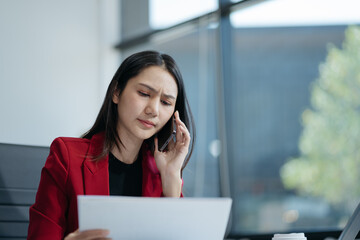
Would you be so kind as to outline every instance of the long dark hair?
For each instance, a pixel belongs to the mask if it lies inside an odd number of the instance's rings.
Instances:
[[[189,152],[182,167],[182,171],[187,164],[193,151],[195,140],[195,127],[193,118],[186,95],[182,76],[178,67],[173,58],[168,55],[154,51],[142,51],[134,54],[126,58],[119,67],[108,87],[104,101],[94,124],[89,131],[82,135],[82,138],[90,139],[94,135],[101,132],[105,132],[105,139],[103,151],[96,159],[106,156],[115,145],[116,145],[120,151],[119,143],[122,144],[121,140],[117,133],[117,123],[118,119],[117,106],[112,100],[113,94],[117,91],[121,93],[125,88],[128,81],[139,74],[144,69],[151,66],[160,66],[167,70],[175,79],[178,89],[178,94],[175,106],[175,111],[178,110],[180,118],[190,131],[191,139]],[[146,142],[153,145],[152,138]]]

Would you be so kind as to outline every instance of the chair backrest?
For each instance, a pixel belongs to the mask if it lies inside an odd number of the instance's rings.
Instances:
[[[22,145],[6,144],[0,143],[0,239],[26,239],[29,219],[29,208],[34,202],[40,178],[41,170],[49,153],[49,148],[47,147],[28,146]]]

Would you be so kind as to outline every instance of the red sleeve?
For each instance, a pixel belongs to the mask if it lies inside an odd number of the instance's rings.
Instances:
[[[50,149],[50,153],[42,170],[40,182],[36,196],[35,203],[30,208],[30,219],[28,231],[28,240],[37,239],[37,240],[48,239],[56,240],[57,239],[63,239],[66,226],[66,214],[68,207],[68,202],[66,194],[65,187],[68,175],[69,158],[68,151],[64,142],[61,138],[57,138],[52,142]]]

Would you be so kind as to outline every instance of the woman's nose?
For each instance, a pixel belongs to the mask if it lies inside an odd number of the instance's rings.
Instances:
[[[157,116],[159,111],[159,101],[156,99],[150,99],[145,109],[145,113],[148,115]]]

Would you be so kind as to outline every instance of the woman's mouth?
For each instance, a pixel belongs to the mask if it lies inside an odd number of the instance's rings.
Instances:
[[[138,120],[141,124],[147,128],[151,128],[155,127],[155,124],[153,122],[139,119]]]

